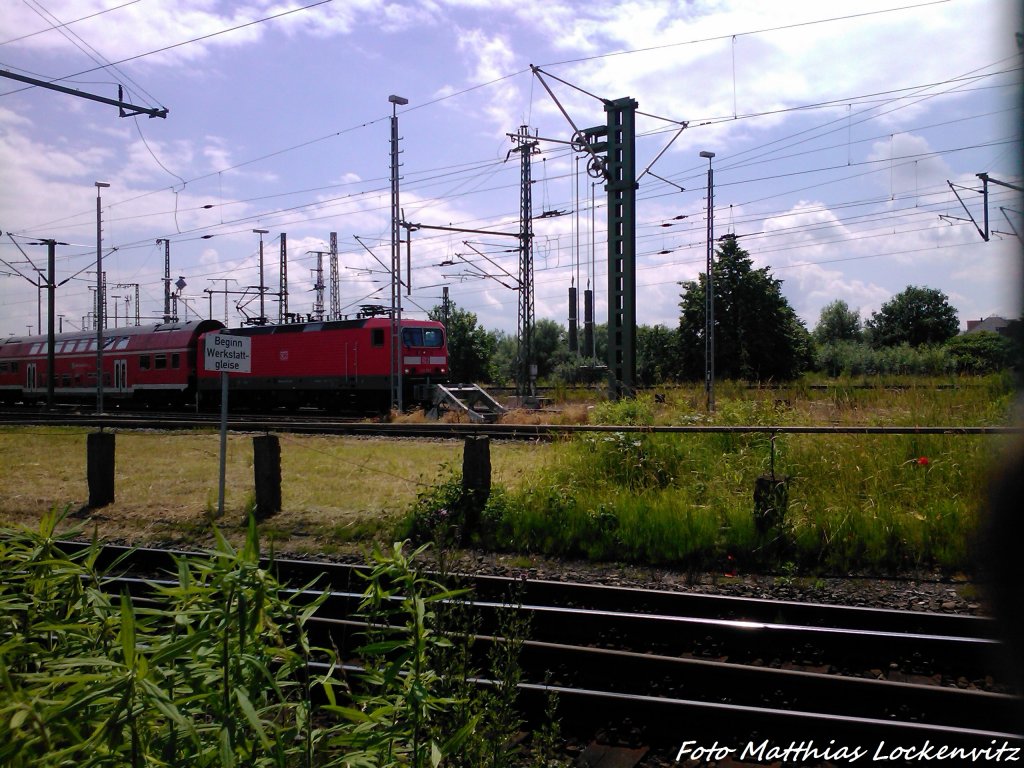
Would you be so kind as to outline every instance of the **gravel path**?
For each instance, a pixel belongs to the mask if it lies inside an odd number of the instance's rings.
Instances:
[[[570,581],[652,589],[720,594],[741,597],[976,615],[990,615],[984,588],[966,574],[949,575],[937,572],[908,573],[890,577],[856,574],[840,577],[820,577],[792,574],[755,574],[712,572],[692,574],[685,571],[622,564],[559,560],[468,551],[458,554],[448,566],[449,570],[479,574],[560,581]],[[359,562],[360,558],[353,556],[343,560]]]

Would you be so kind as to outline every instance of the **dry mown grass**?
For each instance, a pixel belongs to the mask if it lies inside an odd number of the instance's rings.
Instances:
[[[437,482],[447,465],[461,469],[462,443],[456,440],[420,441],[345,437],[281,435],[283,510],[264,524],[265,535],[291,551],[330,551],[356,541],[385,536],[421,490]],[[209,523],[217,508],[219,469],[219,436],[215,433],[120,432],[116,437],[115,504],[82,513],[90,531],[95,527],[103,538],[139,544],[162,543],[194,544],[208,540]],[[0,430],[0,525],[36,525],[42,513],[51,508],[81,510],[88,499],[85,430],[29,428]],[[250,436],[229,436],[226,467],[225,515],[217,524],[231,535],[241,534],[241,524],[253,499],[253,450]],[[548,455],[543,446],[495,442],[491,449],[495,481],[515,487]]]

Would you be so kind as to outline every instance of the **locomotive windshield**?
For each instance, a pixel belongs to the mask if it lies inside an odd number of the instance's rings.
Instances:
[[[403,342],[406,347],[416,347],[439,348],[443,346],[443,332],[437,328],[403,328]]]

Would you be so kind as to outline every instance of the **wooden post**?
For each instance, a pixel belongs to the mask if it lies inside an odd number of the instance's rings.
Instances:
[[[761,475],[756,479],[754,494],[754,520],[758,533],[763,536],[771,529],[782,525],[788,504],[788,478],[773,475]]]
[[[275,435],[265,435],[253,437],[254,459],[254,471],[256,502],[255,516],[257,520],[263,520],[281,510],[281,467],[279,438]]]
[[[463,463],[461,504],[463,513],[463,523],[462,540],[466,543],[471,533],[478,527],[480,516],[488,500],[491,486],[491,468],[489,436],[470,437],[465,438]]]
[[[111,432],[96,432],[87,434],[87,480],[89,492],[88,506],[92,508],[102,507],[114,502],[115,494],[115,435]]]

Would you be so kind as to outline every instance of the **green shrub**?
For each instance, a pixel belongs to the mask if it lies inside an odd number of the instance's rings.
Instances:
[[[443,546],[452,546],[461,540],[464,521],[461,511],[462,495],[462,482],[461,473],[455,471],[452,467],[444,465],[440,472],[442,479],[436,484],[418,493],[415,503],[398,524],[395,533],[395,539],[400,541],[408,539],[417,544],[437,542]]]
[[[468,664],[472,618],[460,626],[451,617],[471,614],[463,595],[419,574],[416,561],[423,548],[408,554],[399,543],[389,552],[375,551],[361,609],[367,628],[359,653],[364,666],[351,689],[332,650],[311,647],[304,625],[327,596],[311,594],[312,584],[287,592],[260,558],[257,529],[251,517],[245,545],[237,551],[216,530],[217,548],[203,556],[176,559],[176,580],[153,582],[144,605],[104,590],[105,574],[96,570],[98,544],[69,557],[58,547],[54,531],[67,513],[45,515],[37,531],[0,530],[0,765],[20,768],[76,765],[114,768],[177,765],[204,768],[240,766],[295,768],[370,766],[433,766],[506,768],[508,736],[519,728],[520,718],[513,708],[519,653],[528,628],[510,611],[498,627],[507,639],[494,647],[490,667],[480,672]],[[481,676],[502,681],[493,691],[481,692],[471,681]],[[315,659],[329,666],[326,675],[310,676],[310,662]],[[320,689],[330,705],[314,709],[314,692]]]
[[[62,515],[49,514],[37,532],[7,531],[2,542],[2,581],[0,585],[0,625],[3,629],[3,691],[0,709],[0,764],[14,766],[90,765],[131,766],[178,764],[194,766],[273,765],[311,765],[314,737],[305,671],[311,651],[302,624],[318,603],[296,607],[260,563],[255,524],[251,523],[245,548],[237,553],[219,536],[218,550],[205,559],[178,562],[178,584],[153,586],[154,602],[137,609],[127,595],[111,596],[102,588],[103,575],[94,569],[98,545],[70,558],[57,548],[53,533]]]
[[[954,362],[957,370],[964,373],[973,374],[994,373],[1010,367],[1014,357],[1014,345],[1010,339],[990,331],[977,331],[972,333],[959,335],[947,341],[944,348]]]

